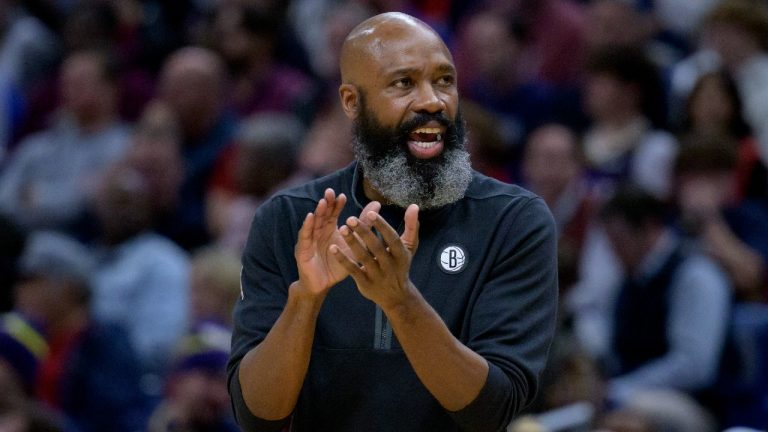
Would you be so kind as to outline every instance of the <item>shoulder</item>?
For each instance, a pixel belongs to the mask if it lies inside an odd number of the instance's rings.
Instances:
[[[478,172],[474,172],[472,181],[469,186],[463,200],[469,205],[485,211],[502,211],[505,209],[530,209],[538,213],[549,214],[549,210],[543,200],[532,192],[518,185],[505,183],[493,178],[488,177]]]
[[[472,180],[466,192],[465,197],[469,199],[481,200],[490,199],[521,199],[525,200],[538,198],[534,193],[518,185],[506,183],[501,181],[484,175],[474,170]]]
[[[698,295],[707,295],[712,296],[718,293],[725,295],[730,291],[730,285],[729,278],[719,264],[707,255],[698,249],[689,247],[686,250],[684,259],[679,267],[676,279],[680,282],[679,285],[690,288],[695,289]]]
[[[329,188],[333,189],[337,195],[342,192],[349,196],[354,174],[354,164],[347,167],[322,177],[311,180],[297,185],[293,185],[280,190],[275,193],[260,206],[260,209],[267,209],[304,203],[314,208],[318,200],[322,198],[325,190]]]
[[[674,152],[677,147],[677,140],[671,133],[661,129],[654,129],[647,132],[643,138],[640,149],[642,150],[656,152]]]
[[[186,269],[189,264],[189,258],[186,252],[169,239],[163,236],[152,232],[148,232],[139,236],[128,245],[131,255],[168,267],[172,267]]]

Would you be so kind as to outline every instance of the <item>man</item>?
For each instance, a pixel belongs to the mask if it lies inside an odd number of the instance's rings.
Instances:
[[[386,430],[501,430],[534,396],[554,330],[557,295],[555,229],[544,202],[523,189],[501,183],[473,172],[463,146],[464,132],[458,106],[455,69],[449,51],[436,33],[422,22],[401,13],[383,13],[360,24],[348,36],[342,49],[340,97],[344,111],[355,123],[357,163],[327,177],[276,195],[258,209],[243,257],[241,300],[236,305],[232,355],[229,366],[229,385],[239,423],[246,430],[280,430],[290,423],[291,430],[333,431]],[[347,223],[337,228],[339,217]]]
[[[672,390],[691,393],[703,390],[714,383],[726,334],[730,305],[730,284],[727,277],[711,259],[686,244],[664,223],[665,209],[660,201],[637,187],[620,188],[605,205],[601,214],[608,239],[624,269],[625,278],[613,304],[611,348],[607,356],[610,379],[607,390],[609,399],[615,404],[622,405],[629,402],[643,390]]]
[[[184,163],[184,177],[181,185],[179,206],[176,213],[158,226],[158,231],[170,238],[187,250],[192,250],[210,242],[210,234],[207,229],[205,215],[205,198],[217,162],[228,147],[237,128],[237,120],[226,106],[226,96],[227,80],[225,66],[217,54],[204,48],[188,46],[175,51],[164,63],[159,78],[159,100],[168,105],[178,121],[181,138],[181,153]]]
[[[16,222],[29,229],[70,229],[82,214],[99,175],[112,163],[123,155],[127,147],[129,132],[118,116],[117,68],[109,53],[96,50],[83,50],[70,53],[62,64],[60,89],[63,101],[56,123],[51,128],[23,139],[8,160],[0,176],[0,212],[5,213]]]
[[[146,421],[149,400],[140,387],[139,362],[125,332],[113,325],[103,325],[94,321],[90,312],[91,280],[94,264],[90,251],[70,237],[53,231],[37,231],[31,235],[19,263],[22,279],[15,288],[15,312],[42,328],[48,348],[40,363],[35,379],[35,398],[65,415],[74,429],[85,432],[110,430],[127,432],[141,429]]]

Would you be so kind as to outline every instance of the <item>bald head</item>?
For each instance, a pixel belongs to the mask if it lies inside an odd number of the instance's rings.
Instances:
[[[371,72],[371,66],[380,64],[387,54],[401,50],[403,41],[430,45],[439,50],[450,59],[452,58],[448,49],[438,34],[424,22],[407,14],[396,12],[388,12],[371,17],[358,25],[350,32],[343,44],[340,59],[340,64],[342,83],[360,85],[361,79]]]
[[[160,79],[160,96],[175,112],[179,119],[185,136],[194,136],[204,134],[216,119],[224,103],[226,73],[221,59],[212,51],[198,47],[185,47],[172,54],[163,66]]]

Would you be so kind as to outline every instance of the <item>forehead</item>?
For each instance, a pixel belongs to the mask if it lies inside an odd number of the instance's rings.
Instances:
[[[450,53],[440,38],[429,30],[421,28],[411,28],[393,27],[383,29],[372,34],[365,48],[365,67],[377,75],[385,74],[405,68],[426,69],[453,68],[453,61]]]

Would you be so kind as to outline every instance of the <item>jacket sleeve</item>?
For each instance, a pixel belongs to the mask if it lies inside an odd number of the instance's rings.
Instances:
[[[279,198],[274,198],[257,209],[242,257],[241,284],[241,296],[234,309],[234,325],[232,341],[232,351],[228,365],[228,385],[235,416],[243,430],[252,431],[281,431],[289,422],[290,418],[277,421],[269,421],[255,417],[246,406],[238,377],[240,361],[247,352],[263,340],[278,318],[286,303],[289,283],[297,277],[295,265],[292,259],[295,240],[290,228],[296,225],[295,214],[281,205]]]
[[[471,310],[467,346],[486,359],[489,366],[488,377],[477,398],[465,408],[450,414],[463,430],[503,431],[518,412],[532,401],[538,388],[539,376],[546,364],[549,347],[555,331],[558,293],[557,274],[556,234],[552,217],[543,201],[533,197],[517,211],[510,211],[502,218],[488,257],[490,267],[479,294]]]

